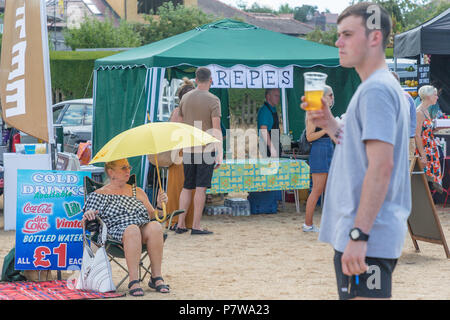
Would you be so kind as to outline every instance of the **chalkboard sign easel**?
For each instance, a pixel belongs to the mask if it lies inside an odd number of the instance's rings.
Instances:
[[[423,168],[417,157],[416,157],[411,160],[410,169],[411,181],[412,203],[411,213],[408,219],[408,228],[415,248],[418,253],[420,251],[417,240],[443,245],[447,258],[450,259],[450,254],[434,203]]]

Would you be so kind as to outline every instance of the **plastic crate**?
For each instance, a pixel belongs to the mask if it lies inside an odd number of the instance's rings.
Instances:
[[[277,200],[279,196],[279,191],[265,191],[263,192],[250,192],[248,198],[250,205],[250,210],[251,214],[277,214],[278,205]]]
[[[229,207],[221,205],[214,205],[210,206],[205,206],[203,213],[209,216],[216,215],[231,215],[232,213],[232,209]]]
[[[232,212],[232,216],[249,216],[251,211],[250,210],[250,205],[248,200],[247,199],[239,198],[232,198],[228,199],[225,199],[224,204],[226,206],[231,208]]]

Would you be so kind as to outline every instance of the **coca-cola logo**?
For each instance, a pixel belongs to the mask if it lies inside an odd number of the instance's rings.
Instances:
[[[23,229],[22,227],[22,232],[28,234],[32,234],[47,230],[50,226],[48,222],[48,216],[37,216],[34,218],[30,219],[25,222],[24,227]]]
[[[52,210],[53,204],[51,203],[42,203],[38,205],[33,205],[29,202],[25,204],[23,208],[23,213],[28,214],[52,214]]]

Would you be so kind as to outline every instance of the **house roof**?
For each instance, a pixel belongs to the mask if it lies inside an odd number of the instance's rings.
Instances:
[[[198,0],[198,8],[204,12],[219,17],[235,19],[236,18],[241,19],[248,23],[262,28],[281,33],[296,36],[303,36],[314,30],[314,28],[308,25],[298,21],[290,17],[272,15],[254,14],[243,11],[216,0]]]

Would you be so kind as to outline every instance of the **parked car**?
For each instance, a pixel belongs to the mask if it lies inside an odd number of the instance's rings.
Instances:
[[[93,102],[92,98],[87,99],[80,99],[64,101],[56,104],[53,107],[53,124],[62,124],[64,135],[64,151],[67,152],[77,153],[79,142],[85,142],[92,139]]]
[[[53,124],[62,124],[64,135],[64,151],[66,152],[77,153],[79,142],[85,142],[92,139],[93,98],[89,98],[87,99],[80,99],[64,101],[53,105]],[[36,143],[37,139],[21,132],[20,135],[20,143]]]

